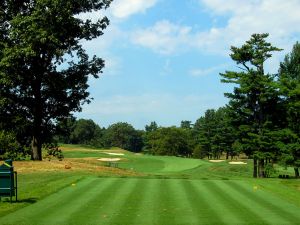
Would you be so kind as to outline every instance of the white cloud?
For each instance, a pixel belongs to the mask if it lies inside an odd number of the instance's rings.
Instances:
[[[197,68],[191,69],[188,74],[194,77],[204,77],[213,74],[217,74],[224,71],[224,69],[229,67],[229,65],[227,64],[223,64],[208,68]]]
[[[159,21],[152,27],[135,31],[132,35],[132,39],[133,43],[152,49],[156,52],[163,54],[171,54],[179,49],[184,49],[186,44],[189,42],[189,36],[191,32],[191,27],[187,26],[180,26],[172,23],[166,20],[162,20],[164,21]]]
[[[225,4],[223,0],[199,0],[206,9],[211,15],[213,20],[223,15],[227,20],[224,26],[214,26],[207,30],[202,30],[195,31],[196,27],[181,25],[165,20],[156,22],[153,26],[133,32],[132,37],[133,43],[150,49],[161,54],[172,54],[180,52],[183,50],[190,50],[196,48],[203,52],[227,56],[231,45],[239,46],[249,39],[252,33],[270,33],[269,41],[275,45],[286,50],[283,54],[291,50],[291,45],[297,41],[295,37],[300,35],[300,0],[294,0],[285,1],[279,0],[251,0],[247,1],[233,0],[227,0]]]
[[[197,41],[197,46],[212,52],[226,52],[230,45],[239,45],[248,40],[251,34],[256,33],[270,33],[270,41],[281,48],[290,48],[292,40],[294,42],[294,35],[300,33],[300,28],[299,24],[300,18],[300,0],[294,0],[285,1],[279,0],[251,0],[247,1],[233,0],[227,0],[225,5],[223,0],[201,0],[204,6],[211,12],[213,16],[223,15],[227,15],[229,18],[225,27],[214,27],[207,31],[198,34]]]
[[[111,6],[112,15],[117,18],[126,18],[134,14],[139,13],[143,13],[148,9],[154,6],[158,1],[159,0],[114,0]]]

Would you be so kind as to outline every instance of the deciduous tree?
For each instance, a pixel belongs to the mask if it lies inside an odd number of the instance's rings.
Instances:
[[[97,12],[110,6],[111,0],[25,0],[21,1],[11,0],[2,0],[0,4],[0,85],[1,123],[6,125],[6,129],[16,126],[20,126],[26,122],[30,128],[32,140],[32,160],[42,160],[41,147],[47,135],[47,131],[58,119],[69,116],[71,111],[81,111],[81,105],[90,101],[87,82],[89,74],[97,78],[104,65],[104,60],[95,56],[90,58],[82,46],[82,40],[90,40],[98,37],[103,34],[103,30],[108,26],[109,21],[106,17],[100,18],[95,22],[79,18],[81,13]]]

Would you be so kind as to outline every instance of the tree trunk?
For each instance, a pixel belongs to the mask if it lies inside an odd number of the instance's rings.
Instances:
[[[42,160],[42,125],[43,109],[43,105],[41,95],[41,80],[39,76],[33,84],[33,87],[35,99],[34,103],[33,112],[34,121],[33,122],[33,136],[31,145],[32,149],[32,153],[31,158],[33,160]]]
[[[230,159],[229,158],[229,152],[227,150],[226,155],[226,160]]]
[[[39,137],[33,136],[31,145],[32,149],[32,154],[31,159],[33,160],[37,160],[41,161],[42,159],[42,158],[41,141]]]
[[[257,159],[254,155],[253,162],[253,177],[256,178],[257,178]]]
[[[294,167],[295,175],[296,178],[299,178],[299,168],[298,167]]]
[[[265,176],[265,170],[264,163],[264,159],[260,159],[258,165],[258,170],[259,176],[260,178],[264,178]]]

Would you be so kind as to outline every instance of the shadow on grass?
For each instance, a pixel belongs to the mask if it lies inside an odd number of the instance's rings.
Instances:
[[[32,204],[38,201],[37,200],[36,198],[29,198],[25,199],[18,199],[16,202],[14,198],[12,201],[12,203],[18,203],[16,204],[20,203],[23,203]],[[6,203],[10,203],[10,199],[11,198],[3,197],[1,198],[1,202]]]

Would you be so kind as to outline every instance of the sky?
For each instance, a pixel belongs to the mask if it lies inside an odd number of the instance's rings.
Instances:
[[[194,123],[208,109],[216,109],[225,105],[229,101],[224,96],[224,92],[231,92],[233,87],[228,84],[221,83],[219,74],[228,70],[239,70],[230,57],[230,46],[240,46],[250,39],[252,33],[270,33],[268,41],[284,51],[274,53],[273,57],[265,63],[265,67],[268,73],[277,73],[279,64],[291,50],[296,41],[300,41],[300,0],[294,0],[182,0],[114,0],[110,7],[104,11],[91,13],[79,16],[95,20],[105,15],[110,19],[110,24],[102,36],[91,41],[82,43],[84,47],[91,56],[96,55],[104,59],[106,65],[99,79],[90,78],[89,83],[90,96],[94,99],[90,104],[83,105],[82,112],[74,114],[77,118],[92,119],[103,128],[118,122],[126,122],[132,125],[137,129],[142,129],[153,120],[160,126],[179,126],[182,120],[188,120]]]

